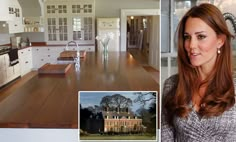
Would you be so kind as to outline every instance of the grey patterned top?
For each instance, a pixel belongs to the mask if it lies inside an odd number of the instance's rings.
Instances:
[[[187,119],[184,119],[176,116],[173,120],[174,127],[173,125],[173,127],[168,124],[166,120],[166,111],[163,107],[162,109],[161,124],[161,142],[236,142],[236,105],[234,105],[230,110],[226,111],[220,116],[208,118],[201,118],[196,111],[194,111],[190,112]],[[174,75],[167,79],[164,84],[163,93],[163,97],[168,94],[168,93],[175,85],[177,81],[177,75]]]

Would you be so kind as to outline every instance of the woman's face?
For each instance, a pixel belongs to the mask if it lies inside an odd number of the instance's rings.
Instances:
[[[223,46],[222,38],[219,37],[221,36],[217,36],[216,32],[209,26],[203,21],[199,18],[193,18],[189,17],[186,22],[184,34],[184,46],[189,58],[192,65],[198,67],[203,67],[212,68],[214,65],[216,60],[217,54],[217,48],[221,48],[222,44]]]

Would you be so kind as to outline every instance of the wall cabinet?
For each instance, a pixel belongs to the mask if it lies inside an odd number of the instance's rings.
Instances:
[[[0,11],[0,21],[7,21],[12,20],[9,13],[9,7],[10,1],[8,0],[1,0]]]
[[[56,0],[52,1],[48,0],[45,3],[44,9],[45,17],[45,37],[48,45],[49,44],[65,44],[70,41],[76,41],[79,45],[94,44],[95,44],[95,27],[94,29],[95,21],[95,9],[94,5],[95,1],[93,0],[66,0],[68,1],[60,0],[61,1]]]
[[[3,13],[5,18],[3,19],[9,19],[7,20],[0,20],[5,22],[1,22],[0,33],[18,33],[23,32],[24,26],[23,28],[22,15],[22,10],[20,5],[18,1],[19,0],[10,0],[12,1],[6,0],[9,2],[4,2],[5,5],[6,3],[7,10],[7,14],[4,9]],[[2,14],[2,13],[0,14],[1,16]],[[1,4],[2,6],[2,3]]]
[[[13,21],[9,21],[9,33],[18,33],[23,32],[23,26],[22,13],[22,9],[18,1],[19,0],[12,0],[9,6],[9,12],[13,18],[12,17]]]
[[[21,76],[22,76],[28,73],[32,70],[33,65],[32,64],[32,47],[28,47],[30,48],[26,48],[19,50],[18,51],[19,60],[20,66]]]

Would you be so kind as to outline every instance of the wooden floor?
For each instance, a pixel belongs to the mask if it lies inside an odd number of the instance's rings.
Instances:
[[[143,67],[152,77],[158,84],[160,81],[159,79],[160,75],[159,71],[155,69],[149,65],[148,64],[148,57],[145,56],[140,50],[135,48],[130,48],[132,49],[128,49],[128,53],[129,51],[132,56],[133,56],[135,60],[139,62]]]
[[[129,50],[128,48],[128,52],[133,56],[135,60],[139,62],[141,65],[146,65],[144,66],[148,65],[148,57],[143,54],[139,49],[134,48],[130,48]]]
[[[21,78],[15,80],[4,86],[0,89],[0,102],[10,94],[11,94],[17,90],[17,89],[21,87],[32,78],[36,75],[37,75],[37,71],[31,71],[31,72],[27,74],[22,77],[19,77]]]

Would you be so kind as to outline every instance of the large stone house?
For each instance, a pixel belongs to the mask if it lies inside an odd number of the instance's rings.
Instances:
[[[127,109],[124,111],[117,109],[115,110],[117,111],[109,111],[108,109],[104,111],[102,111],[102,113],[104,121],[104,126],[103,131],[106,132],[141,132],[143,129],[142,123],[142,119],[140,119]]]
[[[122,109],[109,110],[109,108],[106,108],[101,112],[87,120],[86,123],[86,131],[89,133],[140,133],[145,131],[146,127],[142,125],[142,119],[138,118],[133,112],[129,111],[129,109],[128,108]]]

